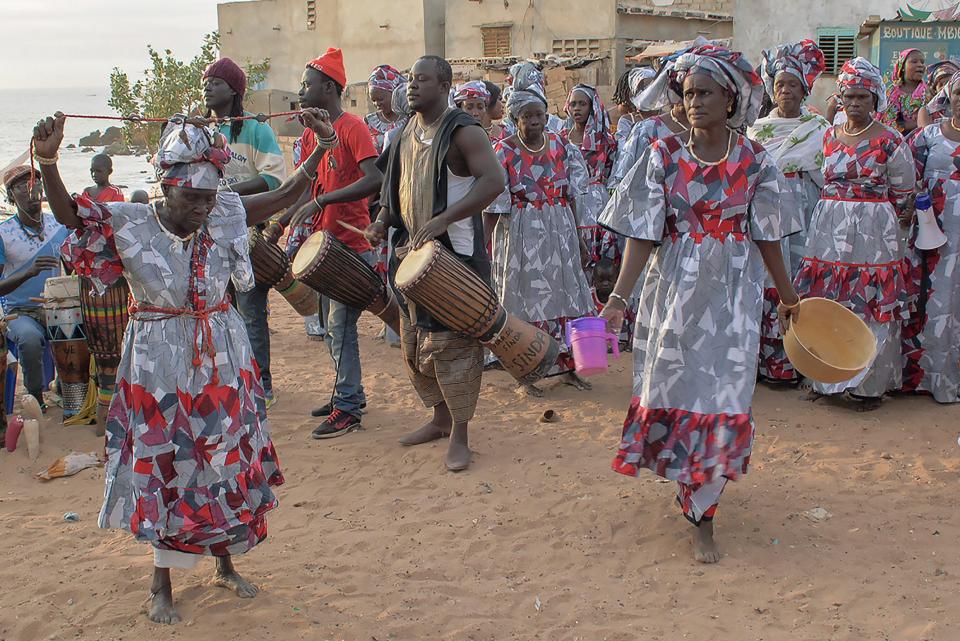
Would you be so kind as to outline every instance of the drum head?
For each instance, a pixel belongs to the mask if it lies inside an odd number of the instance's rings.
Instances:
[[[306,239],[299,249],[292,262],[292,269],[294,276],[298,278],[308,270],[326,242],[327,236],[324,231],[317,231]]]
[[[416,281],[433,261],[438,249],[438,244],[434,241],[425,244],[418,249],[410,252],[404,259],[399,266],[396,273],[395,280],[397,287],[402,288]]]

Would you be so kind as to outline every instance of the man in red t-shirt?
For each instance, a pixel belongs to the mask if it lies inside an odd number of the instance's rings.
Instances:
[[[357,229],[366,229],[370,222],[367,198],[379,191],[383,174],[374,166],[378,155],[366,123],[360,117],[342,111],[341,99],[346,80],[341,50],[332,48],[320,57],[306,65],[299,94],[301,106],[324,109],[329,113],[340,144],[328,152],[322,161],[312,188],[281,220],[281,226],[293,219],[294,234],[308,222],[311,231],[324,230],[339,239],[371,265],[376,261],[371,246],[362,234],[351,231],[337,222],[342,221]],[[313,438],[322,439],[337,437],[359,428],[366,401],[363,388],[357,329],[357,323],[362,311],[323,296],[321,310],[326,332],[325,338],[336,370],[335,388],[331,401],[313,411],[313,416],[328,418],[313,431]],[[308,128],[301,137],[301,158],[309,157],[316,145],[315,135]]]

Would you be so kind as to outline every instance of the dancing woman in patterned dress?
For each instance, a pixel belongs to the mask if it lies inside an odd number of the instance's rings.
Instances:
[[[901,345],[901,322],[907,318],[907,292],[904,278],[898,216],[906,211],[916,182],[915,165],[909,148],[899,133],[875,120],[874,113],[884,112],[886,96],[880,71],[864,58],[855,58],[843,66],[837,81],[847,120],[842,126],[830,128],[824,136],[824,184],[820,200],[811,218],[806,249],[795,282],[797,290],[804,296],[829,298],[847,307],[867,323],[877,339],[877,356],[871,365],[851,381],[832,385],[812,382],[809,400],[815,400],[823,395],[845,394],[857,402],[859,411],[876,409],[886,393],[900,389],[902,380]]]
[[[782,45],[773,50],[765,50],[760,70],[766,92],[776,106],[767,117],[758,119],[748,130],[747,136],[761,144],[774,158],[795,196],[799,206],[788,213],[782,222],[783,241],[781,247],[792,277],[796,275],[806,247],[807,230],[823,184],[823,135],[830,125],[826,120],[802,106],[825,67],[823,52],[812,41],[806,40],[793,45]],[[771,383],[794,383],[799,379],[784,350],[777,311],[778,299],[773,282],[768,278],[764,295],[759,372],[761,379]]]
[[[950,99],[952,116],[921,130],[910,142],[917,166],[921,190],[930,195],[936,220],[948,239],[946,244],[937,249],[925,251],[915,249],[916,228],[913,232],[907,256],[909,286],[914,298],[909,319],[903,329],[903,350],[904,358],[903,391],[930,393],[940,403],[960,403],[960,72],[956,72],[945,87]]]
[[[293,203],[306,187],[325,151],[322,143],[305,164],[276,190],[246,197],[216,189],[230,155],[223,136],[202,121],[180,118],[167,124],[156,159],[165,199],[153,205],[129,203],[98,204],[83,196],[74,201],[63,185],[56,164],[65,118],[61,113],[37,123],[33,140],[49,203],[59,221],[82,232],[80,239],[69,248],[72,266],[101,292],[124,275],[134,296],[107,424],[105,498],[99,521],[101,528],[124,528],[155,547],[150,620],[169,624],[180,620],[173,603],[170,568],[191,568],[203,555],[216,557],[215,584],[233,590],[239,597],[253,597],[258,589],[235,572],[231,556],[248,552],[267,536],[266,513],[278,506],[272,487],[284,482],[269,433],[263,389],[243,321],[226,294],[230,279],[241,292],[254,287],[246,230]],[[316,109],[302,114],[304,122],[332,147],[336,141],[328,116]]]
[[[754,432],[751,407],[756,378],[765,263],[781,295],[781,317],[788,323],[799,303],[780,253],[781,207],[794,206],[773,158],[759,145],[736,132],[757,118],[763,91],[760,79],[741,53],[707,44],[682,55],[675,65],[692,131],[682,136],[668,136],[652,143],[615,193],[600,223],[629,238],[619,279],[602,314],[613,328],[620,328],[627,299],[650,257],[635,333],[633,396],[613,470],[634,477],[645,468],[678,483],[677,499],[686,518],[694,524],[694,557],[710,564],[720,559],[713,537],[712,521],[724,485],[747,472]]]

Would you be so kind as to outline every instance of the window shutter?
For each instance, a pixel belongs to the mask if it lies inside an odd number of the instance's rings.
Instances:
[[[824,53],[826,65],[825,74],[830,75],[837,75],[846,61],[856,57],[856,30],[848,28],[822,28],[817,31],[818,45]]]

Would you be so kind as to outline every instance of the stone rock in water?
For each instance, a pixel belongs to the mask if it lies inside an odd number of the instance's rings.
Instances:
[[[79,145],[88,147],[93,146],[100,146],[104,143],[101,142],[101,134],[100,130],[96,130],[88,135],[83,137],[79,141]]]

